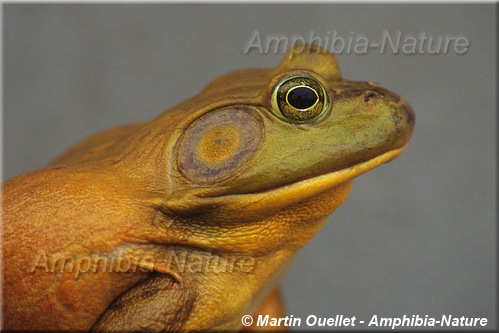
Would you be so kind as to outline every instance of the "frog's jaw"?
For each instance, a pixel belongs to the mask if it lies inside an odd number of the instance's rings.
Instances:
[[[339,185],[352,180],[356,177],[373,169],[382,164],[389,162],[401,154],[404,148],[399,148],[388,152],[374,158],[345,169],[340,170],[312,178],[300,181],[296,183],[259,193],[253,194],[245,194],[248,196],[257,195],[258,199],[252,204],[254,206],[271,204],[276,205],[284,199],[287,207],[295,202],[299,202],[318,195],[331,189]],[[266,196],[260,197],[266,192],[272,194],[271,197],[265,200]]]
[[[350,167],[279,187],[253,193],[223,195],[224,188],[217,190],[207,188],[182,191],[173,194],[160,208],[163,213],[172,216],[198,214],[217,214],[217,211],[223,210],[224,215],[237,216],[237,220],[242,222],[256,220],[274,213],[280,210],[319,195],[352,180],[356,177],[380,165],[388,162],[399,156],[405,147],[401,147],[387,152],[373,158]]]

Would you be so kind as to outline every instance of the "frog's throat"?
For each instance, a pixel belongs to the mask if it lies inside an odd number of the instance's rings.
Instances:
[[[347,168],[325,174],[276,188],[267,189],[260,192],[241,194],[234,194],[224,195],[221,193],[214,193],[212,189],[200,190],[195,193],[185,193],[174,195],[168,199],[168,201],[160,206],[160,210],[167,215],[175,215],[182,214],[199,213],[222,207],[226,211],[239,211],[243,210],[248,213],[254,212],[256,214],[270,209],[274,211],[311,198],[325,192],[375,168],[380,165],[388,162],[400,155],[405,147],[401,147],[382,154],[376,157]]]

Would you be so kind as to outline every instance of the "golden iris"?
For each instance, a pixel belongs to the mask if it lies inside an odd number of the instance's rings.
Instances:
[[[320,83],[311,77],[305,76],[294,76],[285,79],[278,83],[274,89],[271,103],[276,115],[285,120],[293,122],[308,122],[319,118],[327,110],[327,104],[326,91]]]

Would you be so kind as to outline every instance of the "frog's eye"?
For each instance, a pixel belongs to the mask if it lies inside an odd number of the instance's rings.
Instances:
[[[275,87],[271,96],[271,102],[274,113],[280,118],[292,122],[306,122],[317,119],[324,114],[327,108],[327,103],[326,92],[322,85],[316,80],[307,76],[292,76],[280,81]]]
[[[179,143],[177,153],[177,164],[180,171],[187,179],[197,183],[215,183],[225,180],[246,164],[258,149],[263,135],[263,128],[261,120],[256,113],[244,106],[228,106],[208,112],[193,122],[185,131]]]

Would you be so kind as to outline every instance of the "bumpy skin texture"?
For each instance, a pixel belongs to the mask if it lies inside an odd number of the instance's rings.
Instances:
[[[335,57],[321,49],[304,47],[291,51],[276,69],[243,70],[228,74],[212,82],[201,93],[148,122],[121,127],[92,137],[63,154],[50,166],[11,179],[3,184],[4,258],[4,323],[6,329],[41,330],[91,330],[98,331],[149,330],[241,329],[241,317],[246,314],[267,314],[279,316],[283,310],[277,288],[279,282],[297,251],[305,245],[347,196],[353,178],[396,157],[410,138],[414,122],[412,110],[401,98],[373,83],[342,80]],[[311,76],[325,89],[326,97],[324,112],[319,118],[304,122],[287,121],[276,111],[272,91],[289,76]],[[93,257],[118,261],[133,258],[135,265],[107,270],[97,262],[87,267]]]

